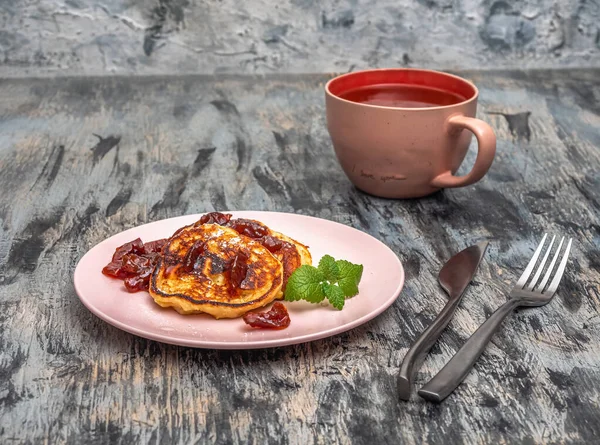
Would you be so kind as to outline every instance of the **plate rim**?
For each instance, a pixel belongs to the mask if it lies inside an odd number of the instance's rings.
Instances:
[[[399,277],[397,286],[391,296],[375,309],[352,321],[340,327],[335,327],[309,334],[288,338],[284,337],[275,339],[252,341],[220,342],[183,339],[172,341],[163,335],[131,326],[110,316],[94,307],[82,294],[77,272],[83,260],[98,246],[116,236],[150,225],[159,224],[165,221],[195,217],[199,218],[203,215],[210,212],[187,214],[145,223],[118,232],[93,245],[78,261],[73,274],[73,284],[78,298],[91,313],[101,320],[121,330],[134,335],[162,343],[201,349],[230,350],[264,349],[283,346],[289,346],[306,343],[344,333],[361,325],[375,318],[385,311],[398,299],[405,284],[405,273],[403,265],[397,254],[387,245],[370,234],[351,226],[324,218],[296,213],[259,210],[227,210],[220,213],[233,213],[237,214],[250,213],[264,213],[298,217],[310,220],[319,220],[359,231],[384,247],[392,253],[399,269]]]

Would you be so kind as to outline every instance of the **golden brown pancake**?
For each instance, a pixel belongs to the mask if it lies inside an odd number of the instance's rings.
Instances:
[[[149,292],[157,304],[164,307],[172,307],[182,314],[208,313],[217,318],[233,318],[238,317],[251,310],[265,306],[280,296],[284,273],[282,264],[270,251],[259,242],[241,234],[231,228],[215,224],[196,224],[182,228],[170,238],[156,267],[151,279]]]
[[[240,233],[253,238],[260,242],[282,263],[284,273],[282,291],[284,291],[289,277],[298,267],[305,264],[312,265],[312,258],[307,246],[279,232],[274,231],[264,224],[258,221],[249,219],[237,218],[229,221],[227,225]],[[268,238],[275,238],[273,240]],[[282,298],[283,294],[279,297]]]

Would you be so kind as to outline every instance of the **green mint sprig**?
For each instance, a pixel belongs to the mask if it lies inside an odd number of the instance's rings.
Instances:
[[[312,303],[321,303],[326,297],[330,304],[340,311],[344,307],[345,299],[358,294],[358,285],[362,277],[363,267],[345,260],[335,260],[331,255],[325,255],[320,261],[318,267],[303,265],[296,269],[289,278],[287,284],[284,295],[286,301],[306,300]]]

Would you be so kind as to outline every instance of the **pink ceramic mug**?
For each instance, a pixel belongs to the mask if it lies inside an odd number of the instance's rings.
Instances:
[[[475,118],[478,95],[478,91],[475,85],[459,77],[437,71],[413,69],[378,69],[344,74],[329,81],[326,85],[326,106],[328,130],[338,159],[345,173],[358,188],[373,195],[391,198],[411,198],[424,196],[443,188],[465,186],[479,181],[486,173],[493,162],[496,146],[495,134],[488,124]],[[457,97],[456,103],[407,108],[362,103],[340,97],[357,90],[381,85],[393,87],[431,89]],[[465,176],[454,176],[465,156],[474,133],[478,142],[478,154],[472,170]]]

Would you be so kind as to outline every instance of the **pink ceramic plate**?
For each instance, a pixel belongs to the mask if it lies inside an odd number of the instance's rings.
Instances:
[[[74,276],[75,289],[81,300],[90,311],[105,321],[123,330],[139,336],[167,343],[195,347],[221,349],[245,349],[281,346],[305,342],[330,336],[349,330],[374,318],[391,305],[399,295],[404,283],[403,267],[397,256],[385,245],[368,234],[335,222],[301,215],[270,212],[245,211],[233,212],[233,216],[260,220],[274,230],[279,231],[309,246],[315,266],[324,254],[365,265],[358,295],[346,301],[344,309],[339,311],[326,304],[316,305],[305,302],[285,302],[291,318],[291,326],[282,330],[255,329],[246,325],[241,318],[216,320],[206,314],[182,316],[173,310],[159,307],[146,292],[127,293],[121,281],[104,276],[100,271],[110,260],[117,247],[138,237],[145,242],[170,236],[180,227],[197,221],[201,215],[190,215],[149,223],[120,233],[96,245],[78,263]]]

